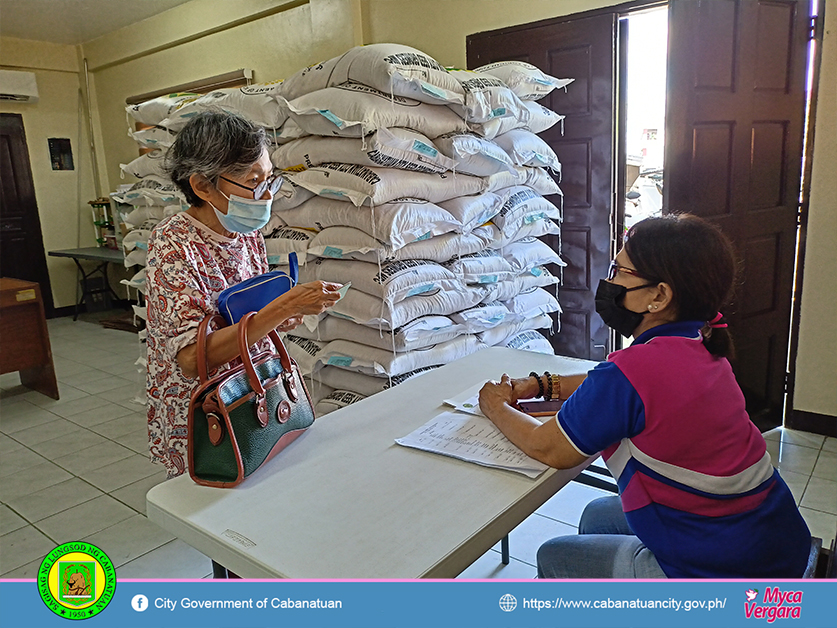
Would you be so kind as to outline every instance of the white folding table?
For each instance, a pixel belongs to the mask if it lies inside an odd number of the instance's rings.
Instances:
[[[499,379],[504,371],[516,378],[544,370],[565,375],[588,372],[595,362],[501,348],[486,349],[318,419],[305,434],[235,489],[199,487],[186,474],[152,488],[147,495],[147,517],[182,540],[244,578],[347,579],[451,578],[459,574],[578,474],[585,465],[561,472],[550,468],[534,480],[523,475],[400,446],[394,442],[447,409],[441,401],[480,387],[487,379]]]

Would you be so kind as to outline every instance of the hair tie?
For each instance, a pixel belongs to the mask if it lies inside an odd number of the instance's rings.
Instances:
[[[711,320],[707,322],[708,327],[713,329],[720,328],[727,328],[728,326],[727,322],[724,319],[723,315],[719,311],[715,317]]]

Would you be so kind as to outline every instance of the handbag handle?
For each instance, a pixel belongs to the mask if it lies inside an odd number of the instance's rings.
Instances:
[[[249,351],[248,330],[250,322],[256,312],[248,312],[239,320],[239,343],[240,353],[252,390],[258,395],[263,396],[265,391],[253,365]],[[284,344],[275,329],[271,329],[268,334],[278,353],[283,370],[282,376],[286,390],[291,400],[295,402],[298,398],[296,387],[292,375],[292,361]]]
[[[225,319],[219,314],[212,314],[206,316],[199,325],[197,339],[197,356],[196,360],[199,379],[201,383],[205,383],[209,380],[208,373],[207,352],[206,347],[209,330],[209,324],[214,321],[221,327],[226,325]]]

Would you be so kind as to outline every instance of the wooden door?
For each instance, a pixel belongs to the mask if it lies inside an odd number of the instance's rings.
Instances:
[[[30,281],[40,284],[46,317],[50,317],[54,309],[42,235],[22,117],[18,114],[2,113],[0,120],[0,276]]]
[[[609,331],[595,311],[594,298],[598,280],[605,276],[611,256],[611,216],[613,208],[615,162],[613,149],[615,68],[617,17],[613,12],[584,18],[561,18],[467,36],[467,62],[470,69],[500,60],[521,60],[533,64],[552,76],[576,78],[566,91],[558,89],[541,101],[544,106],[566,116],[563,135],[559,124],[540,135],[555,151],[562,163],[563,175],[560,186],[564,194],[564,215],[561,240],[554,236],[545,237],[547,243],[560,253],[567,264],[559,290],[559,300],[562,308],[561,331],[550,339],[557,354],[597,360],[604,359],[609,349]],[[560,199],[552,197],[551,202],[560,203]]]
[[[803,142],[809,2],[801,0],[742,0],[672,1],[669,10],[669,47],[666,125],[665,210],[692,213],[713,221],[734,241],[742,267],[734,304],[727,312],[739,356],[733,365],[739,383],[747,399],[748,412],[755,423],[764,430],[782,423],[789,336]]]

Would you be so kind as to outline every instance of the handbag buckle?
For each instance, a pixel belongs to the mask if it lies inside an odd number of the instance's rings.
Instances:
[[[202,409],[205,414],[215,414],[217,419],[217,413],[220,412],[220,406],[218,402],[217,393],[217,389],[213,391],[204,398],[202,402]]]
[[[291,407],[289,401],[282,399],[278,405],[276,413],[278,422],[282,424],[286,423],[289,419],[291,415]]]
[[[256,393],[255,403],[256,417],[259,423],[263,428],[268,425],[269,419],[265,399],[265,395]]]
[[[208,427],[208,437],[213,446],[218,446],[224,438],[224,432],[222,424],[217,414],[211,412],[206,415],[206,419]]]
[[[292,375],[289,371],[285,371],[282,375],[283,383],[289,398],[291,402],[296,402],[299,398],[295,382]]]

